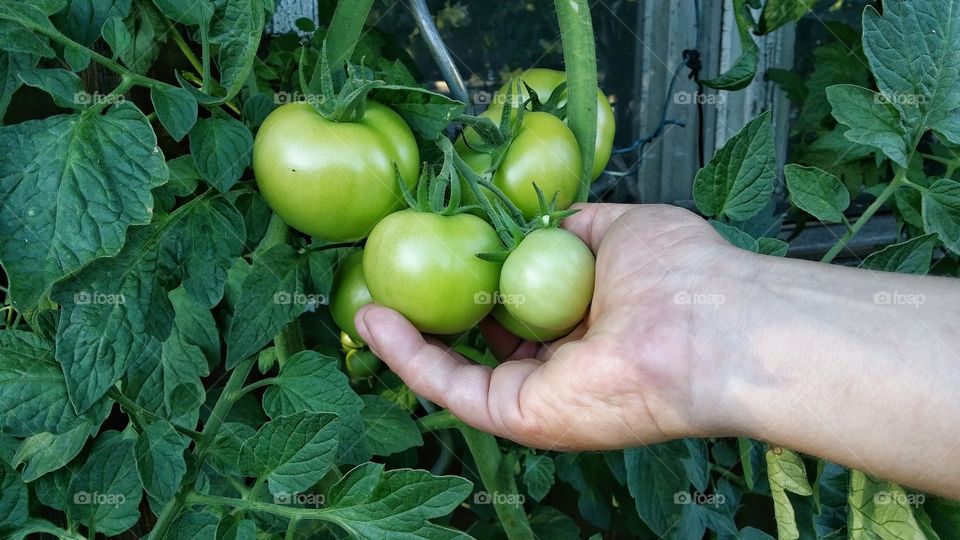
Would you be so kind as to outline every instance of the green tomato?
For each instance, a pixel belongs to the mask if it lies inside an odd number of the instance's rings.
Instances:
[[[382,361],[369,349],[364,349],[360,350],[352,350],[347,354],[345,363],[347,372],[353,379],[366,379],[375,376],[379,371],[382,365]]]
[[[404,182],[411,187],[417,182],[419,171],[419,153],[413,133],[399,115],[384,105],[368,100],[364,118],[358,122],[330,122],[305,103],[292,103],[277,108],[266,118],[257,135],[253,152],[253,166],[259,188],[268,205],[291,227],[322,240],[337,242],[355,241],[364,238],[380,219],[403,207],[403,197],[396,178],[396,165]]]
[[[343,259],[334,277],[330,297],[330,309],[332,317],[340,329],[347,334],[355,344],[362,344],[363,342],[358,333],[354,322],[356,314],[362,306],[372,303],[373,299],[365,283],[362,266],[363,250],[356,250]]]
[[[504,305],[499,304],[494,307],[491,313],[495,320],[505,329],[523,340],[535,342],[546,342],[555,340],[568,334],[574,329],[570,328],[563,330],[549,330],[532,326],[517,319],[510,314]]]
[[[493,176],[493,182],[522,212],[526,220],[535,217],[539,211],[539,204],[534,187],[534,183],[539,187],[549,202],[556,194],[558,209],[565,209],[574,203],[578,192],[582,165],[579,149],[574,135],[564,123],[554,116],[544,112],[525,112],[522,125]],[[459,141],[456,145],[465,162],[478,173],[487,173],[491,166],[491,155],[471,150],[465,142]],[[502,107],[494,105],[483,114],[498,121]],[[479,136],[471,130],[467,130],[463,138],[472,145],[479,143]],[[463,199],[466,204],[471,204],[475,199],[469,190]]]
[[[593,295],[595,275],[595,258],[589,248],[575,235],[563,229],[538,229],[529,234],[507,258],[503,265],[500,280],[500,296],[506,299],[505,306],[507,312],[518,321],[533,328],[556,331],[570,330],[584,317]]]
[[[481,321],[491,310],[493,296],[498,284],[500,264],[479,259],[476,254],[499,251],[503,247],[493,227],[480,218],[469,214],[443,216],[408,209],[389,215],[376,226],[370,235],[363,253],[363,271],[370,293],[377,303],[400,312],[424,333],[448,335],[466,331]]]
[[[605,94],[598,88],[597,95],[597,136],[595,146],[595,155],[592,173],[592,179],[596,180],[606,168],[612,155],[614,137],[616,128],[614,112]],[[513,85],[513,93],[517,92],[516,84],[522,81],[534,91],[541,102],[546,102],[557,87],[566,81],[566,73],[559,71],[540,68],[533,68],[522,73],[504,85],[494,96],[493,103],[503,105],[509,87]],[[521,85],[519,92],[525,100],[529,97],[526,86]],[[520,100],[515,96],[513,101],[518,104]],[[566,101],[564,96],[560,103],[562,105]]]

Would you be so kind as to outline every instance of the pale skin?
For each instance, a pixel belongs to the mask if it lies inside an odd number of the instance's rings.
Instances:
[[[506,360],[495,369],[476,365],[422,335],[397,312],[371,304],[357,314],[357,329],[374,351],[418,394],[445,407],[469,425],[528,446],[557,450],[602,450],[640,446],[683,437],[746,436],[821,457],[910,487],[960,499],[960,297],[960,281],[944,278],[908,276],[757,255],[732,247],[702,219],[676,206],[582,205],[582,211],[565,221],[564,227],[581,237],[597,256],[596,288],[591,311],[582,325],[569,337],[546,346],[522,343],[488,324],[484,329],[493,350]]]

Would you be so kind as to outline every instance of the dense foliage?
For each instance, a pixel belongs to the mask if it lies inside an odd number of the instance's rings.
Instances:
[[[567,215],[527,188],[524,213],[502,200],[513,143],[523,134],[523,115],[543,115],[570,140],[581,173],[564,204],[585,198],[613,129],[602,124],[588,2],[555,2],[567,64],[564,103],[540,97],[547,111],[470,116],[462,103],[420,87],[410,66],[387,50],[378,34],[360,35],[373,1],[342,2],[321,29],[301,20],[302,35],[264,36],[274,0],[5,0],[0,3],[0,119],[16,92],[35,91],[52,101],[43,117],[0,126],[0,260],[3,266],[3,328],[0,332],[0,536],[78,539],[121,535],[156,538],[655,538],[952,538],[960,528],[960,505],[790,451],[745,439],[689,439],[611,453],[539,452],[478,432],[415,395],[360,344],[349,315],[369,297],[354,273],[362,267],[374,295],[386,295],[397,275],[374,275],[365,262],[375,248],[379,268],[402,247],[385,226],[409,218],[399,229],[432,228],[471,264],[504,264],[468,292],[556,295],[556,283],[523,283],[513,269],[543,236],[565,234],[554,228],[530,230]],[[891,210],[899,225],[898,240],[866,258],[861,265],[872,270],[957,276],[960,253],[960,3],[952,0],[891,1],[865,11],[862,36],[837,26],[836,40],[815,49],[815,71],[803,80],[784,71],[766,74],[785,89],[797,108],[791,163],[779,174],[770,113],[761,114],[722,147],[695,179],[696,208],[734,245],[773,257],[788,253],[773,195],[781,176],[790,195],[792,219],[842,224],[846,232],[822,260],[832,262],[879,211]],[[324,228],[356,225],[343,219],[354,196],[320,193],[321,208],[297,208],[297,196],[269,205],[261,193],[268,175],[284,173],[288,163],[253,164],[254,142],[266,118],[281,104],[319,96],[307,111],[348,123],[381,106],[414,137],[410,151],[426,161],[416,195],[411,172],[376,170],[402,177],[362,224],[320,240],[293,230],[281,218],[287,210],[324,212]],[[703,84],[727,90],[741,89],[757,77],[756,38],[804,15],[814,2],[732,0],[745,51],[729,71]],[[413,307],[441,334],[469,329],[493,308],[447,316],[455,296],[440,294]],[[564,313],[501,309],[497,318],[535,317],[552,338],[581,317],[590,293],[580,290]],[[546,243],[571,245],[550,264],[578,264],[566,283],[593,283],[592,256],[568,237]],[[496,363],[477,331],[470,330],[451,342],[456,350],[476,362]],[[327,241],[365,237],[373,225],[384,226],[363,255]],[[450,126],[468,126],[483,140],[470,150],[448,139]],[[300,125],[265,155],[302,142]],[[487,162],[474,170],[463,160],[481,146]],[[481,248],[464,247],[466,237],[482,228]],[[461,176],[475,204],[460,208]],[[854,217],[850,204],[865,197],[871,203]],[[330,294],[347,298],[329,313]],[[357,137],[347,145],[373,145]]]

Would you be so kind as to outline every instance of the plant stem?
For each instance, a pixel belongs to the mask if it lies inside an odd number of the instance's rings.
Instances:
[[[193,504],[212,506],[222,506],[241,509],[247,511],[264,512],[292,519],[303,520],[315,519],[324,520],[323,510],[291,507],[247,499],[240,499],[229,497],[205,495],[194,492],[187,496],[185,502]]]
[[[117,402],[130,413],[149,420],[154,421],[167,420],[162,417],[144,408],[132,400],[116,388],[111,388],[106,394]],[[171,423],[178,432],[189,437],[198,442],[202,437],[201,433],[178,425],[174,423]]]
[[[295,537],[295,533],[299,522],[299,518],[291,518],[289,522],[285,537],[285,540],[293,540]]]
[[[501,451],[494,436],[464,425],[460,430],[474,459],[479,476],[485,489],[494,496],[493,501],[494,508],[508,540],[533,538],[533,535],[523,505],[512,501],[513,497],[519,494],[514,473],[514,462],[510,456]]]
[[[242,388],[238,393],[240,397],[241,397],[256,389],[268,386],[276,381],[276,378],[269,378],[267,379],[263,379],[250,384]]]
[[[193,484],[205,460],[208,449],[212,443],[237,397],[238,390],[242,387],[254,364],[255,358],[251,357],[241,361],[232,372],[205,425],[200,439],[197,443],[194,452],[195,459],[191,474],[186,476],[173,500],[164,507],[158,519],[152,534],[152,538],[161,539],[166,538],[167,532],[183,506],[193,492]]]
[[[895,177],[889,185],[865,211],[851,228],[825,256],[820,261],[824,263],[830,263],[839,255],[846,246],[850,240],[856,236],[876,213],[893,195],[906,181],[906,169],[899,169]]]
[[[421,432],[429,432],[457,428],[464,426],[463,422],[457,418],[448,410],[444,409],[427,415],[417,420]]]
[[[200,61],[190,48],[188,43],[184,39],[174,23],[168,17],[163,16],[169,31],[174,41],[184,56],[195,70],[201,74],[203,71],[203,67]]]

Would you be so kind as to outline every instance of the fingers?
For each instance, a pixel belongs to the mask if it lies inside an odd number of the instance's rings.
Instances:
[[[595,252],[596,252],[605,233],[611,224],[627,212],[638,207],[635,205],[596,203],[592,204],[579,204],[574,206],[579,212],[563,221],[563,228],[577,235]]]
[[[448,409],[456,416],[475,428],[515,440],[524,439],[524,434],[516,432],[518,425],[523,425],[518,416],[520,390],[527,377],[541,364],[534,360],[508,362],[493,370],[485,366],[473,364],[447,349],[428,343],[414,326],[396,311],[374,305],[367,305],[358,312],[355,321],[359,333],[371,348],[415,393]]]
[[[506,360],[529,358],[535,357],[539,348],[538,344],[525,341],[508,331],[492,318],[489,317],[480,323],[479,328],[491,351],[497,359]]]

